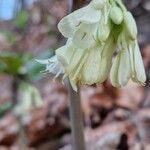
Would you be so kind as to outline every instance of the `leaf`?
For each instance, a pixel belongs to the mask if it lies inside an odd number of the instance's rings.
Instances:
[[[19,71],[19,69],[22,65],[23,61],[22,63],[21,57],[17,54],[10,52],[6,52],[4,53],[0,53],[0,72],[5,72],[9,74],[17,75]]]
[[[26,26],[28,19],[28,15],[27,11],[21,10],[23,11],[20,11],[16,17],[15,22],[16,26],[21,29],[22,29]]]

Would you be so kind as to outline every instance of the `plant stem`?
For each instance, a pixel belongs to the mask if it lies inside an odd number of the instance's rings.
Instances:
[[[67,83],[68,81],[69,89],[69,107],[70,115],[71,127],[73,143],[73,149],[76,150],[84,150],[87,148],[85,148],[84,131],[83,120],[83,116],[81,108],[80,92],[75,92],[72,88],[68,77]],[[68,5],[70,8],[68,9],[69,13],[79,8],[84,4],[86,0],[68,0]]]
[[[73,149],[76,150],[85,150],[85,146],[84,135],[83,130],[84,132],[83,121],[83,116],[81,108],[81,103],[80,96],[79,92],[75,92],[72,88],[69,81],[68,80],[69,88],[69,92],[70,96],[69,94],[70,106],[69,104],[70,114],[71,126],[73,141]]]

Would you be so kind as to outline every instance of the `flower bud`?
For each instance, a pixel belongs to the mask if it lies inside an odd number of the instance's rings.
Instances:
[[[92,5],[95,9],[99,10],[103,8],[105,4],[105,0],[94,0],[92,1]]]
[[[122,11],[119,7],[115,6],[112,6],[110,12],[110,17],[113,22],[118,25],[122,23],[121,22],[123,21],[123,15]]]
[[[128,33],[130,38],[133,40],[135,40],[137,36],[137,28],[136,23],[131,13],[127,11],[125,11],[124,14],[124,22]]]

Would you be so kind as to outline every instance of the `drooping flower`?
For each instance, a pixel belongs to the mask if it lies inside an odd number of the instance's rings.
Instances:
[[[74,90],[77,90],[77,85],[82,84],[86,84],[90,85],[104,82],[108,77],[110,72],[110,78],[113,86],[118,87],[126,85],[130,79],[139,84],[144,86],[146,79],[146,77],[141,55],[137,41],[137,27],[134,19],[131,13],[127,11],[121,0],[92,0],[88,5],[78,10],[77,10],[65,17],[59,22],[58,27],[59,31],[68,39],[65,45],[57,49],[55,56],[47,60],[38,62],[46,65],[46,71],[55,74],[57,78],[60,74],[64,74],[63,78],[68,77],[72,86]],[[115,49],[117,53],[113,62],[113,56]]]

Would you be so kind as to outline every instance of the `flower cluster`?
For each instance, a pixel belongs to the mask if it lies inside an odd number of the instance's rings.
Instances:
[[[50,59],[40,62],[47,65],[47,71],[56,74],[56,77],[63,72],[64,77],[68,77],[72,86],[74,90],[77,90],[77,84],[86,84],[90,85],[104,82],[108,77],[110,72],[110,78],[113,86],[118,87],[126,85],[130,79],[139,84],[144,86],[146,79],[146,77],[141,55],[137,41],[137,27],[134,19],[131,13],[127,11],[124,5],[121,0],[92,0],[90,4],[80,9],[75,11],[62,19],[58,24],[58,28],[62,35],[68,39],[64,46],[56,50],[56,55]],[[113,59],[113,54],[116,54],[114,60]]]

